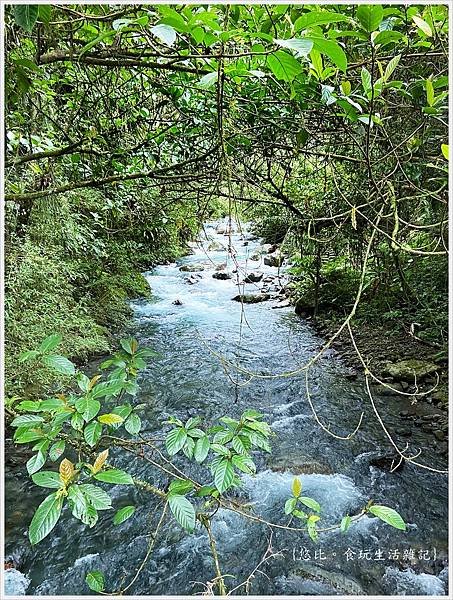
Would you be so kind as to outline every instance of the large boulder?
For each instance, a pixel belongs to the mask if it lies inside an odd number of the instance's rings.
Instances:
[[[298,316],[305,317],[310,316],[314,314],[314,306],[304,298],[301,298],[296,301],[295,306],[295,312]]]
[[[431,362],[415,359],[410,359],[397,362],[398,363],[388,363],[383,371],[383,375],[391,377],[396,381],[401,381],[414,382],[415,380],[419,381],[424,379],[429,376],[434,374],[440,370],[439,366]]]
[[[219,280],[228,280],[232,278],[231,274],[226,272],[221,271],[219,272],[214,272],[212,275],[213,278]]]
[[[244,278],[243,282],[246,283],[256,283],[260,282],[263,277],[263,273],[255,272],[251,272]]]
[[[284,260],[284,256],[279,252],[275,252],[264,257],[264,264],[273,267],[281,267],[283,264]]]
[[[205,270],[203,265],[192,264],[188,264],[180,267],[179,270],[183,272],[196,272]]]
[[[240,294],[231,299],[243,303],[250,304],[266,301],[270,299],[270,294]]]

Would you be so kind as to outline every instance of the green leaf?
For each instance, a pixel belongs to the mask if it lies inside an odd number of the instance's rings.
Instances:
[[[217,81],[218,77],[218,73],[217,71],[213,71],[213,72],[205,74],[199,81],[198,83],[198,87],[202,89],[208,89],[212,87]]]
[[[112,413],[109,413],[98,416],[97,419],[99,422],[104,424],[111,425],[122,423],[124,420],[122,416]]]
[[[442,144],[441,146],[441,150],[444,157],[448,162],[449,159],[449,145],[447,144]]]
[[[22,363],[27,361],[36,359],[39,355],[39,351],[25,351],[21,353],[20,352],[18,359],[19,363]]]
[[[381,5],[365,5],[361,4],[363,5],[358,6],[356,15],[360,23],[365,30],[365,31],[370,32],[377,30],[383,18],[384,14],[383,9]]]
[[[41,343],[39,347],[39,351],[40,353],[44,353],[48,352],[52,350],[62,341],[62,337],[61,334],[53,334],[45,338]]]
[[[55,461],[59,459],[63,453],[65,449],[65,443],[64,439],[59,441],[55,442],[51,447],[49,451],[49,456],[50,460]]]
[[[307,57],[313,47],[313,43],[311,40],[304,38],[292,38],[287,40],[279,39],[274,39],[274,43],[288,49],[296,51],[296,56],[301,57]]]
[[[44,465],[46,461],[45,454],[40,451],[36,455],[32,456],[27,462],[26,467],[30,476],[40,470]]]
[[[391,75],[392,75],[396,68],[399,63],[401,57],[401,53],[392,58],[387,65],[384,74],[384,81],[388,81]]]
[[[114,516],[113,521],[113,525],[118,525],[122,523],[128,519],[133,515],[135,511],[135,507],[133,506],[125,506],[117,511]]]
[[[20,415],[14,419],[11,423],[11,427],[31,427],[40,426],[44,422],[44,418],[40,416],[36,415]]]
[[[94,478],[100,481],[114,484],[118,484],[133,485],[133,480],[130,474],[122,470],[118,469],[112,469],[105,471],[101,472],[95,475]]]
[[[328,39],[318,36],[311,35],[306,38],[313,42],[313,46],[317,51],[326,56],[329,57],[333,64],[337,66],[341,71],[346,72],[347,66],[347,58],[345,53],[339,44],[333,40]]]
[[[215,487],[211,486],[203,486],[194,494],[198,497],[204,497],[210,495],[214,492],[218,494],[218,493]]]
[[[91,484],[82,484],[78,486],[85,495],[89,501],[92,506],[97,510],[107,510],[112,508],[111,503],[111,499],[107,492],[101,488],[95,485]]]
[[[165,443],[168,454],[171,456],[175,455],[181,450],[185,443],[187,438],[187,432],[182,428],[176,428],[169,432],[166,438]]]
[[[43,433],[39,431],[32,430],[28,430],[15,437],[15,443],[20,444],[28,443],[31,442],[39,440],[43,438]]]
[[[16,24],[28,32],[31,32],[38,17],[39,7],[35,5],[23,4],[19,5],[14,5],[14,16]]]
[[[96,385],[91,392],[91,396],[94,398],[98,398],[114,396],[121,392],[124,386],[124,381],[118,379],[116,380],[103,382]]]
[[[32,474],[32,479],[35,484],[42,487],[49,488],[54,488],[58,489],[62,486],[62,482],[60,478],[60,474],[58,472],[50,471],[43,471]]]
[[[340,529],[341,533],[346,533],[350,526],[352,521],[350,516],[348,515],[346,515],[342,520],[340,525]]]
[[[86,576],[85,580],[89,588],[93,591],[98,593],[102,592],[105,588],[105,584],[104,575],[99,571],[90,571]]]
[[[292,484],[292,492],[294,497],[297,498],[299,497],[302,491],[302,484],[299,478],[295,477]]]
[[[406,525],[404,521],[397,511],[391,508],[385,506],[379,505],[373,505],[369,507],[368,511],[372,514],[393,527],[400,530],[406,531]]]
[[[152,27],[150,31],[154,35],[162,42],[168,46],[172,46],[176,40],[176,33],[174,28],[169,25],[163,24],[159,24]]]
[[[232,458],[232,462],[235,467],[244,472],[248,474],[254,474],[256,471],[256,467],[252,459],[249,457],[241,455],[234,455]]]
[[[343,94],[347,96],[350,94],[351,90],[351,85],[350,81],[342,81],[341,84],[341,89]]]
[[[294,24],[294,30],[297,32],[310,27],[314,26],[327,24],[346,21],[348,20],[348,16],[338,13],[320,10],[318,11],[308,12],[299,17]]]
[[[82,415],[83,419],[87,422],[92,420],[98,413],[101,407],[100,401],[96,400],[89,396],[84,396],[75,402],[75,406],[78,412]]]
[[[292,55],[284,51],[279,50],[271,54],[267,57],[267,65],[277,79],[289,82],[293,81],[302,71],[302,66]]]
[[[231,461],[223,458],[216,467],[214,473],[214,482],[216,487],[221,494],[230,487],[233,482],[234,476],[234,470]]]
[[[191,503],[184,496],[175,494],[170,494],[168,498],[169,505],[172,512],[178,522],[183,528],[189,532],[193,531],[195,527],[195,520],[196,516],[195,509]]]
[[[395,43],[400,40],[404,36],[400,32],[388,30],[379,32],[373,41],[375,45],[379,45],[383,47],[391,43]]]
[[[431,28],[428,23],[421,18],[417,16],[413,16],[412,19],[417,27],[428,37],[432,37],[433,33]]]
[[[141,419],[136,413],[132,412],[125,422],[125,427],[126,431],[132,435],[135,435],[139,433],[141,429]]]
[[[112,38],[115,34],[115,32],[113,29],[105,31],[104,32],[88,43],[82,48],[79,54],[79,57],[83,56],[88,51],[102,41],[108,38]]]
[[[121,346],[128,354],[133,355],[137,351],[138,347],[138,343],[135,339],[131,338],[127,339],[123,339],[119,341]]]
[[[238,436],[234,436],[232,439],[231,443],[234,450],[239,454],[244,455],[248,455],[248,451],[244,443]]]
[[[197,463],[201,464],[206,458],[209,452],[210,448],[210,442],[208,437],[205,435],[197,439],[195,446],[194,453],[194,457]]]
[[[187,437],[186,443],[183,447],[183,452],[187,458],[192,459],[195,447],[195,443],[193,439],[191,437]]]
[[[41,403],[40,401],[23,401],[16,405],[17,409],[22,411],[33,412],[39,412]]]
[[[83,428],[85,422],[81,414],[75,412],[71,418],[71,427],[77,431],[81,431]]]
[[[184,495],[193,490],[193,484],[191,481],[182,479],[174,479],[170,484],[169,489],[169,493],[179,494],[180,495]]]
[[[51,5],[41,4],[39,6],[38,17],[39,21],[40,21],[45,24],[48,25],[51,19],[52,12],[52,8]]]
[[[62,356],[58,355],[47,355],[43,357],[43,361],[48,367],[61,374],[66,375],[73,375],[75,372],[75,367],[73,363],[66,358]]]
[[[85,427],[84,432],[84,438],[87,443],[92,447],[96,445],[100,438],[102,433],[102,425],[96,421],[92,421]]]
[[[362,67],[361,71],[361,75],[362,85],[364,89],[365,93],[367,93],[371,91],[372,84],[371,83],[372,79],[371,74],[365,67]]]
[[[431,79],[427,79],[425,82],[426,94],[428,106],[432,107],[435,101],[435,96],[434,91],[433,84]]]
[[[55,526],[59,519],[61,512],[63,502],[63,498],[57,495],[59,493],[55,492],[45,498],[36,510],[29,527],[29,538],[32,545],[36,544],[46,537]]]
[[[306,506],[317,512],[321,512],[321,507],[319,503],[315,500],[309,497],[308,497],[303,496],[299,498],[300,502],[301,502]]]
[[[288,515],[292,513],[295,508],[297,504],[297,498],[293,497],[286,500],[284,510],[286,515]]]
[[[316,525],[313,523],[309,521],[308,520],[307,526],[307,530],[310,537],[312,541],[317,541],[318,539],[318,533],[316,529]]]

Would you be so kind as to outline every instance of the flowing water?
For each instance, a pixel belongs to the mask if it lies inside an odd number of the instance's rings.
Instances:
[[[153,299],[134,303],[135,320],[132,332],[143,345],[155,349],[160,355],[149,364],[140,379],[141,389],[137,401],[147,404],[141,415],[147,435],[161,430],[163,421],[172,415],[184,419],[197,414],[210,423],[223,415],[238,416],[246,407],[260,410],[275,432],[272,455],[257,455],[258,475],[244,477],[239,496],[253,503],[255,512],[270,521],[283,522],[283,506],[295,475],[301,478],[305,493],[321,502],[324,525],[338,523],[343,515],[357,513],[369,499],[397,509],[408,524],[408,532],[397,531],[375,518],[364,517],[344,535],[337,532],[321,535],[317,544],[301,533],[278,530],[272,536],[273,558],[267,561],[253,579],[249,593],[327,596],[343,594],[447,595],[447,478],[407,465],[393,474],[370,465],[370,460],[389,451],[389,445],[371,410],[363,382],[349,379],[348,370],[333,350],[328,351],[310,371],[310,393],[322,420],[343,437],[354,429],[362,411],[365,415],[360,431],[348,442],[333,438],[316,424],[306,398],[304,373],[291,377],[249,379],[232,368],[226,372],[216,353],[251,373],[282,373],[300,367],[323,343],[306,321],[296,316],[291,308],[273,308],[282,298],[244,306],[230,299],[239,293],[235,274],[230,281],[213,279],[214,266],[226,262],[231,273],[236,265],[227,251],[228,238],[211,223],[193,254],[170,265],[161,266],[146,275],[153,293]],[[133,517],[114,528],[107,510],[93,530],[83,525],[66,511],[52,534],[32,550],[27,542],[26,529],[34,510],[44,495],[43,490],[31,485],[23,467],[9,467],[6,475],[7,527],[6,554],[13,558],[21,572],[9,569],[7,587],[10,594],[71,595],[88,593],[84,580],[87,571],[98,569],[105,573],[108,589],[116,589],[142,561],[156,519],[154,499],[144,492],[128,486],[111,486],[115,508],[133,503],[138,507]],[[154,551],[130,592],[136,595],[197,594],[215,576],[207,538],[201,527],[188,536],[170,519],[157,542]],[[226,510],[219,510],[212,522],[222,569],[230,589],[242,583],[262,559],[269,544],[270,529]],[[278,269],[250,259],[261,242],[238,231],[231,237],[240,271],[252,269],[276,278]],[[117,450],[114,464],[163,487],[168,481],[147,464]],[[398,413],[409,401],[387,396],[376,400],[391,431],[401,425]],[[440,459],[429,450],[426,434],[417,430],[410,440],[414,448],[422,447],[424,460],[435,465]],[[178,270],[182,264],[205,264],[196,283],[186,281],[192,274]],[[257,293],[264,284],[276,295],[275,282],[245,285],[246,293]],[[191,466],[187,472],[196,476],[207,472]]]

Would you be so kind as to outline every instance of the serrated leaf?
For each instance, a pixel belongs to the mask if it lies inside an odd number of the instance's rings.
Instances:
[[[84,432],[84,438],[87,443],[92,447],[96,445],[100,438],[102,433],[102,424],[95,421],[93,421],[86,425]]]
[[[170,509],[178,522],[185,530],[192,532],[195,527],[195,520],[196,516],[195,509],[188,499],[181,495],[170,494],[168,498]]]
[[[406,531],[406,525],[404,521],[397,511],[391,508],[385,506],[379,505],[373,505],[368,508],[369,512],[383,521],[395,528],[401,530]]]
[[[118,525],[122,523],[128,519],[133,515],[135,511],[135,507],[131,505],[132,506],[127,506],[120,509],[116,512],[113,519],[113,523],[114,525]]]
[[[98,593],[102,592],[105,588],[105,584],[104,575],[99,571],[90,571],[86,576],[85,580],[89,588],[93,591]]]
[[[43,471],[32,474],[32,479],[35,484],[41,487],[52,488],[59,489],[62,485],[59,473],[52,471]]]
[[[63,502],[63,498],[57,494],[59,492],[54,492],[45,498],[36,510],[29,527],[29,538],[32,545],[36,544],[46,537],[55,526],[59,519],[61,512]]]
[[[187,435],[186,431],[182,428],[177,428],[170,431],[167,436],[165,442],[166,447],[167,451],[170,456],[176,455],[183,447],[187,439]]]
[[[214,473],[214,482],[216,487],[221,494],[230,487],[233,482],[234,474],[234,470],[231,461],[224,459],[219,462],[219,463],[216,467]]]
[[[115,484],[133,485],[133,480],[130,474],[122,470],[118,469],[109,469],[111,470],[104,471],[94,475],[94,478],[100,481]]]

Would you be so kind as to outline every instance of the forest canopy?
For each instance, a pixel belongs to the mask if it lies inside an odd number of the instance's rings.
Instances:
[[[66,350],[74,357],[108,349],[107,330],[127,316],[125,298],[148,293],[139,271],[151,265],[177,256],[209,215],[232,213],[256,222],[268,241],[285,241],[293,254],[294,272],[301,282],[296,295],[318,305],[350,306],[362,269],[368,317],[392,322],[440,348],[446,341],[446,311],[443,297],[446,287],[447,180],[448,9],[446,5],[19,5],[6,7],[6,130],[7,311],[10,356],[14,358],[29,343],[56,329],[66,334]],[[20,368],[11,376],[11,391],[20,390],[26,382]],[[328,279],[323,292],[318,289],[321,275]],[[37,320],[36,305],[43,307]],[[327,272],[319,273],[330,259]]]

